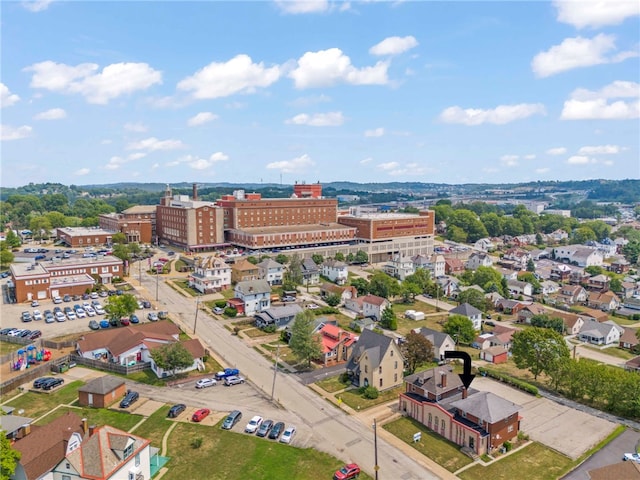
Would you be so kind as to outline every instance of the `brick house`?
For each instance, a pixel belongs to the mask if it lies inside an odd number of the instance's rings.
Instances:
[[[257,280],[260,278],[260,271],[258,266],[252,263],[245,259],[243,259],[233,264],[231,268],[231,279],[232,283],[236,283],[244,281],[248,281]]]
[[[588,278],[586,282],[586,288],[593,291],[604,292],[609,290],[610,278],[604,274],[600,274]]]
[[[122,378],[109,375],[105,375],[94,379],[82,386],[78,388],[78,402],[80,406],[85,407],[107,408],[114,403],[122,398],[125,394],[126,390],[126,386],[125,382]]]
[[[619,297],[614,293],[610,291],[594,291],[590,292],[588,297],[587,302],[588,307],[599,310],[604,311],[613,311],[617,310],[621,303]]]
[[[460,259],[456,258],[445,258],[445,275],[455,275],[464,272],[465,268],[464,263]]]

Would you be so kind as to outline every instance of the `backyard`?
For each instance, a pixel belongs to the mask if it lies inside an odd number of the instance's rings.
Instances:
[[[81,381],[74,381],[50,393],[38,392],[27,392],[6,402],[5,405],[13,407],[18,411],[23,410],[20,415],[36,419],[59,405],[66,405],[76,401],[78,396],[77,389],[85,383]]]
[[[400,393],[405,389],[404,384],[402,386],[380,392],[377,398],[373,399],[369,399],[364,397],[363,393],[360,393],[360,389],[354,388],[335,394],[335,397],[342,401],[347,405],[357,411],[365,410],[374,406],[397,400]]]

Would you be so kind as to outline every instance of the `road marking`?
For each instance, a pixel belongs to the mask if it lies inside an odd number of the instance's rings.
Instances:
[[[355,438],[355,439],[350,441],[345,444],[348,447],[350,447],[362,441],[362,439],[360,438]]]

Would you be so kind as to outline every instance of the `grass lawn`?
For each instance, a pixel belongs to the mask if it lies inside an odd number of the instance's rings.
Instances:
[[[150,439],[152,441],[152,445],[158,448],[161,448],[162,439],[166,431],[174,422],[166,418],[170,405],[164,405],[155,412],[149,417],[136,429],[134,433],[142,437]]]
[[[308,367],[308,362],[294,354],[290,347],[286,344],[283,343],[278,340],[273,342],[275,344],[270,344],[266,343],[261,345],[267,351],[271,352],[271,356],[267,357],[275,364],[275,360],[277,348],[276,344],[280,343],[279,356],[279,361],[285,362],[293,367],[306,368]],[[312,361],[312,369],[314,365]]]
[[[329,377],[315,383],[326,392],[333,393],[342,390],[349,386],[350,382],[348,381],[345,383],[340,380],[341,375],[334,375],[336,376]]]
[[[290,478],[298,480],[315,480],[319,478],[329,478],[344,463],[325,453],[310,449],[300,449],[253,436],[220,430],[219,426],[209,427],[199,425],[180,423],[170,435],[168,445],[168,455],[171,459],[168,472],[163,478],[171,480],[242,480],[246,479],[259,480],[268,480]],[[191,439],[202,438],[202,442],[199,448],[193,448]],[[369,476],[362,474],[360,479],[371,480]]]
[[[142,416],[108,409],[94,408],[81,408],[61,407],[36,422],[37,425],[44,425],[49,423],[53,420],[69,412],[73,412],[81,418],[87,418],[89,425],[97,425],[95,426],[109,425],[124,431],[128,431],[143,418]]]
[[[20,344],[7,342],[0,342],[0,355],[3,355],[15,352],[24,346]]]
[[[402,418],[384,425],[383,428],[391,433],[448,470],[454,472],[466,465],[472,463],[472,459],[461,453],[459,446],[431,432],[423,425],[410,418]],[[422,432],[422,436],[420,442],[413,442],[413,435],[418,432]],[[518,478],[516,475],[510,478]]]
[[[188,281],[186,280],[173,280],[173,283],[178,287],[184,292],[194,297],[195,297],[201,293],[189,286]]]
[[[637,356],[626,350],[621,349],[616,347],[611,347],[604,349],[600,349],[589,345],[583,344],[584,347],[590,350],[596,351],[613,357],[618,358],[625,360],[629,360]]]
[[[167,381],[172,381],[178,379],[192,376],[196,377],[208,373],[213,373],[222,370],[222,366],[212,357],[208,357],[205,363],[205,367],[204,371],[194,370],[185,374],[180,374],[173,377],[168,377],[164,379],[158,378],[154,372],[150,369],[147,369],[139,372],[135,372],[128,375],[120,374],[114,372],[110,374],[134,381],[150,385],[159,386],[165,386]]]
[[[386,403],[392,400],[397,400],[399,394],[404,390],[404,386],[400,386],[380,393],[377,399],[367,399],[362,396],[362,394],[358,393],[358,389],[352,389],[335,395],[337,399],[338,397],[341,398],[343,402],[352,408],[358,411],[363,410],[384,403]]]
[[[258,328],[252,327],[253,328],[248,328],[243,330],[244,334],[251,338],[255,338],[267,336],[273,336],[274,332],[268,333],[270,332],[265,332],[265,331]]]
[[[619,325],[624,326],[629,326],[638,323],[638,320],[628,319],[630,318],[619,316],[610,316],[609,319],[612,320]]]
[[[77,389],[85,383],[81,381],[74,381],[51,393],[44,393],[28,392],[23,395],[8,402],[6,405],[13,407],[17,410],[25,410],[21,415],[27,417],[36,418],[44,414],[60,404],[68,404],[77,399]]]
[[[504,457],[487,466],[476,465],[460,473],[459,477],[464,480],[483,480],[489,478],[493,480],[510,480],[516,478],[525,478],[529,480],[555,480],[568,470],[572,463],[570,459],[538,443],[533,443],[514,453]]]

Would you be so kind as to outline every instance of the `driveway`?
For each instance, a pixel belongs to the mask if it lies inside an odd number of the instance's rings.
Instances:
[[[545,398],[538,398],[494,380],[484,377],[476,377],[473,382],[472,387],[484,391],[490,391],[523,407],[521,414],[522,418],[521,430],[535,440],[574,459],[580,456],[602,440],[616,428],[617,424],[601,418],[559,404]]]

